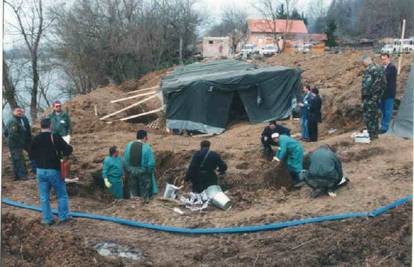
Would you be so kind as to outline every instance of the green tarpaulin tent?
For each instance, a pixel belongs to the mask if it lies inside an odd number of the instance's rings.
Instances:
[[[234,114],[245,112],[250,122],[257,123],[275,119],[285,118],[291,114],[292,108],[292,101],[300,91],[301,73],[299,69],[277,66],[259,66],[235,60],[222,60],[208,63],[196,63],[178,67],[169,75],[162,79],[161,84],[166,110],[167,128],[174,129],[183,129],[215,134],[222,133]]]

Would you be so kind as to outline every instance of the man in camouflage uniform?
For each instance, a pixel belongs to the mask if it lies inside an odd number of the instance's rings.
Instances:
[[[14,174],[15,176],[15,180],[25,180],[27,173],[23,153],[23,149],[25,148],[27,137],[27,133],[25,127],[24,121],[22,120],[23,114],[23,110],[18,107],[13,110],[13,115],[7,125],[8,140],[8,144],[11,156]]]
[[[364,56],[362,60],[364,65],[367,67],[364,73],[362,83],[362,91],[361,93],[362,97],[363,119],[367,127],[368,132],[371,140],[378,138],[379,118],[378,110],[378,106],[383,94],[386,85],[385,81],[384,72],[382,67],[378,65],[373,63],[371,58],[368,56]]]

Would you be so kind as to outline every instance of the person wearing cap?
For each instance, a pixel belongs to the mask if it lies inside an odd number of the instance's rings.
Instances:
[[[102,173],[105,185],[114,197],[118,199],[123,199],[123,178],[124,174],[122,158],[119,155],[118,150],[116,146],[112,146],[109,150],[109,156],[105,157],[103,164],[103,169]]]
[[[272,139],[272,134],[277,133],[284,135],[290,136],[290,129],[287,128],[279,124],[277,124],[276,120],[269,121],[269,125],[265,127],[261,135],[261,140],[263,153],[266,157],[270,159],[272,156],[273,152],[271,146],[275,146],[276,144]]]
[[[138,140],[129,142],[125,148],[124,159],[124,165],[126,172],[130,197],[141,197],[144,199],[144,203],[148,203],[149,199],[159,191],[155,180],[155,158],[151,147],[148,143],[148,136],[146,130],[139,130],[136,137]]]
[[[305,169],[309,169],[304,172],[304,180],[307,185],[313,189],[312,197],[317,197],[323,194],[332,193],[337,188],[347,183],[348,179],[343,175],[343,171],[341,162],[337,156],[333,148],[328,145],[324,144],[314,151],[308,154],[305,158],[309,159],[305,161]]]
[[[31,153],[33,158],[36,162],[37,169],[36,171],[41,209],[42,211],[42,223],[45,224],[50,225],[54,223],[50,202],[50,191],[52,187],[56,193],[58,209],[58,214],[60,222],[64,222],[70,220],[69,211],[69,200],[64,179],[61,177],[60,170],[60,159],[63,157],[67,157],[72,153],[73,149],[70,145],[65,142],[60,135],[51,133],[51,121],[49,118],[45,118],[40,121],[41,127],[41,133],[34,137],[31,146]]]
[[[53,107],[53,112],[49,114],[48,118],[49,117],[51,121],[52,125],[52,132],[61,136],[68,144],[70,143],[71,125],[69,114],[63,111],[61,102],[57,100],[57,101],[54,102]]]
[[[274,155],[273,160],[279,162],[284,162],[287,166],[288,170],[292,177],[295,186],[300,186],[301,182],[300,174],[303,169],[303,157],[304,151],[303,147],[300,142],[286,135],[281,135],[277,133],[272,134],[272,138],[279,148]]]

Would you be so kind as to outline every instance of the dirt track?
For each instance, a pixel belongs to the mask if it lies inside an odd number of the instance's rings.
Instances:
[[[245,122],[234,123],[224,134],[208,138],[213,144],[212,149],[221,153],[230,167],[224,185],[229,191],[229,195],[235,204],[227,213],[210,207],[207,213],[187,213],[180,216],[172,211],[174,205],[157,198],[145,207],[140,201],[130,200],[115,202],[96,185],[102,160],[113,143],[123,149],[128,141],[133,140],[137,129],[143,125],[119,123],[109,125],[97,120],[93,113],[93,104],[99,105],[100,112],[110,113],[115,108],[107,104],[110,100],[123,95],[118,88],[109,89],[101,88],[90,96],[82,96],[67,104],[73,112],[76,130],[73,136],[74,156],[74,175],[81,177],[81,185],[69,186],[72,210],[89,212],[160,224],[189,227],[217,227],[259,224],[345,212],[370,210],[412,193],[413,141],[382,135],[379,140],[371,144],[354,144],[349,135],[361,126],[360,120],[351,120],[359,114],[358,109],[350,114],[348,108],[353,110],[359,104],[356,92],[360,77],[354,64],[360,54],[341,55],[326,55],[322,58],[298,55],[289,60],[284,57],[268,59],[272,64],[299,65],[305,70],[303,76],[314,84],[326,84],[320,90],[325,103],[324,120],[321,129],[321,141],[316,144],[304,144],[306,151],[310,151],[322,143],[327,143],[335,147],[343,162],[344,172],[352,182],[340,190],[336,198],[324,197],[313,199],[309,197],[310,189],[305,187],[299,190],[293,191],[270,188],[264,174],[272,166],[260,157],[258,137],[264,125],[251,125]],[[271,232],[237,235],[190,237],[129,228],[115,224],[79,219],[68,225],[55,226],[46,229],[38,224],[39,214],[2,205],[2,227],[4,255],[2,262],[8,266],[61,265],[70,266],[112,265],[199,266],[317,266],[321,265],[372,266],[406,266],[411,264],[411,205],[402,207],[375,219],[363,219],[317,224]],[[167,135],[157,130],[151,130],[150,141],[157,156],[157,179],[162,193],[165,182],[181,178],[190,159],[202,138]],[[2,185],[3,197],[32,204],[38,204],[36,181],[12,182],[6,148],[3,152],[3,174]],[[89,248],[104,240],[111,240],[144,250],[144,259],[138,262],[112,260],[99,256]],[[43,246],[53,246],[63,240],[63,250],[69,252],[58,259],[51,259],[49,253],[42,254],[35,260],[36,252],[32,247]],[[48,236],[57,243],[48,243],[41,240],[25,245],[26,239],[19,232],[28,232],[33,236]],[[337,73],[320,73],[323,63],[333,70],[343,69]],[[298,121],[284,121],[285,125],[298,132]],[[328,134],[327,129],[339,128],[334,134]],[[142,86],[152,86],[155,80],[149,78],[151,85],[138,84]],[[343,92],[348,83],[350,92]],[[69,256],[73,261],[64,261]],[[81,246],[77,251],[72,248]]]

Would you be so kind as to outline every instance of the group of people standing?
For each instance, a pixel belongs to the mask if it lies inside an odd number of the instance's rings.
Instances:
[[[390,54],[382,54],[381,58],[383,66],[373,63],[371,57],[365,56],[361,59],[366,68],[363,77],[361,94],[363,114],[363,119],[368,131],[371,142],[372,141],[378,138],[378,134],[383,134],[387,132],[391,121],[394,104],[394,100],[396,95],[397,79],[397,69],[395,65],[391,63]],[[379,120],[380,118],[378,110],[380,110],[382,115],[381,126]]]
[[[319,90],[315,87],[311,89],[310,85],[305,85],[303,88],[303,97],[302,101],[298,103],[300,110],[301,140],[307,142],[316,142],[318,139],[318,123],[320,123],[322,119],[321,109],[322,105],[322,101],[319,95]]]
[[[12,162],[14,177],[15,180],[26,180],[36,178],[33,176],[28,174],[24,152],[26,150],[29,160],[30,160],[31,170],[34,176],[36,173],[36,162],[31,153],[32,135],[32,131],[30,123],[28,119],[25,115],[25,110],[20,107],[15,107],[12,112],[12,115],[5,128],[4,135],[7,139],[7,143],[10,151],[10,155]],[[61,101],[55,101],[53,105],[53,111],[47,116],[51,121],[51,131],[55,134],[62,136],[68,144],[70,142],[71,124],[70,118],[68,114],[62,110]]]

